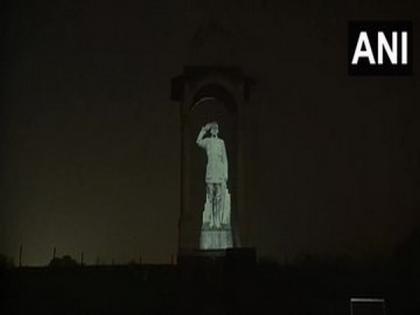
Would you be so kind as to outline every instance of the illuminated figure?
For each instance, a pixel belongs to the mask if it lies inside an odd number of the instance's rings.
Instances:
[[[231,211],[230,206],[230,195],[227,188],[228,172],[228,163],[225,145],[223,140],[218,137],[219,128],[217,122],[212,122],[205,125],[201,130],[197,138],[196,143],[207,152],[207,163],[205,180],[206,184],[206,200],[203,213],[202,224],[202,233],[200,243],[201,249],[215,249],[231,247],[232,245],[230,215]],[[210,132],[210,137],[205,137],[207,132]]]

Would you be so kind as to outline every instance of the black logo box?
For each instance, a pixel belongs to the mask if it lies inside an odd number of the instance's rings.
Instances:
[[[413,38],[412,33],[413,29],[411,21],[350,21],[348,24],[348,75],[412,75],[413,63]],[[377,45],[377,35],[381,30],[390,44],[391,42],[393,30],[398,32],[398,64],[394,65],[390,62],[386,53],[384,56],[384,61],[382,65],[377,64],[373,65],[369,64],[367,58],[360,58],[357,65],[352,65],[351,63],[352,59],[360,33],[363,31],[367,32],[373,53],[376,61],[378,48]],[[404,65],[400,63],[401,44],[400,35],[402,31],[407,31],[407,64]]]

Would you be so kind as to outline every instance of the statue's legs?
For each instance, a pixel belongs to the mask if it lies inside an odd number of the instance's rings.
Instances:
[[[223,214],[223,208],[222,195],[223,197],[222,185],[221,183],[217,183],[216,185],[215,183],[215,197],[216,201],[215,203],[216,207],[216,211],[217,219],[216,224],[217,228],[220,228],[221,226]]]
[[[207,184],[208,194],[210,198],[211,210],[211,215],[210,228],[214,228],[216,226],[217,218],[216,208],[215,204],[216,200],[215,195],[215,184],[213,183],[209,183]]]
[[[214,227],[219,228],[221,227],[222,218],[223,212],[223,208],[222,197],[223,193],[222,188],[222,184],[220,183],[208,183],[207,185],[208,193],[210,197],[210,200],[212,212],[212,219],[210,223],[210,228]]]
[[[227,191],[225,183],[207,183],[207,192],[205,210],[207,213],[203,222],[206,222],[201,231],[200,240],[200,249],[223,249],[232,247],[232,232],[230,228],[230,218],[225,217],[230,214],[230,200],[228,206],[225,206],[226,196]],[[228,210],[228,214],[224,213]]]
[[[210,204],[211,212],[208,217],[209,219],[209,227],[212,228],[213,228],[214,224],[213,201],[213,188],[211,183],[207,183],[206,187],[207,189],[207,195],[206,197]]]

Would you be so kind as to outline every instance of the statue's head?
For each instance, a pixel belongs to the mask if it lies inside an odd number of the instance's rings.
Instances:
[[[212,122],[210,126],[210,133],[211,135],[216,137],[218,134],[219,130],[218,123],[216,122]]]

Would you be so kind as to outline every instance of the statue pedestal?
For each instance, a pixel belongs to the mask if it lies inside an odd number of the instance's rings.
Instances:
[[[232,233],[232,229],[202,229],[200,237],[200,249],[208,250],[209,249],[223,249],[232,248],[233,246]]]

